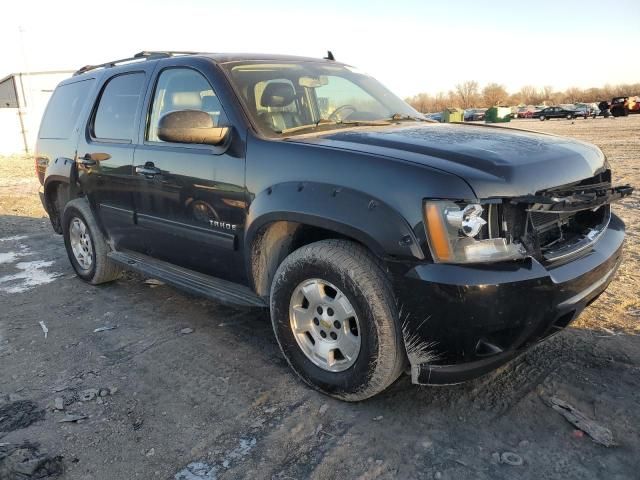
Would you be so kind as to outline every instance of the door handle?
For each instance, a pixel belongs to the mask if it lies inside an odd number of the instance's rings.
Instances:
[[[148,178],[150,178],[161,173],[161,170],[153,165],[154,164],[147,164],[143,165],[139,165],[135,167],[135,170],[136,174],[142,175]]]

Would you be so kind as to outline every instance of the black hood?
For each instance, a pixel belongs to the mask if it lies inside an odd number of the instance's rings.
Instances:
[[[595,146],[567,138],[513,129],[480,125],[452,124],[420,124],[412,123],[392,127],[365,129],[351,129],[318,136],[290,139],[297,142],[313,143],[331,147],[365,152],[421,164],[457,175],[467,181],[479,198],[519,196],[534,193],[541,190],[578,181],[596,175],[605,165],[605,159],[601,151]]]

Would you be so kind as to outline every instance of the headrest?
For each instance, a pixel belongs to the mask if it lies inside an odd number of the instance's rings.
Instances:
[[[209,95],[202,97],[202,110],[208,112],[215,112],[221,110],[221,105],[219,101],[217,96]]]
[[[176,92],[172,94],[171,100],[172,108],[176,110],[191,109],[200,110],[202,105],[202,101],[199,93],[191,91],[185,91],[181,92]]]
[[[267,85],[262,94],[260,103],[264,107],[282,107],[287,106],[293,102],[295,98],[295,92],[292,85],[290,83],[282,82],[274,82]]]

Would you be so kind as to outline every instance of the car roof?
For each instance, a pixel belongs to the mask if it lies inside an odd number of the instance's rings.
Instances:
[[[126,67],[136,63],[151,61],[159,61],[170,58],[181,57],[188,57],[207,58],[216,63],[221,64],[250,61],[293,62],[318,62],[336,65],[345,65],[330,58],[334,56],[329,52],[328,58],[320,58],[275,54],[245,53],[214,53],[175,51],[142,51],[128,58],[120,59],[98,64],[87,65],[79,69],[74,73],[74,77],[82,76],[90,72],[120,67]]]
[[[319,58],[300,56],[277,54],[251,53],[203,53],[199,56],[204,56],[210,58],[217,63],[226,63],[246,61],[281,61],[290,62],[294,61],[303,62],[319,62],[332,64],[341,63],[325,58]]]

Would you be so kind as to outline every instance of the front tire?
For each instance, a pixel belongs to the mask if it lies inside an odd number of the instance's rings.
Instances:
[[[544,121],[545,120],[545,116],[543,115],[542,115],[539,117],[540,121]]]
[[[271,316],[274,332],[283,354],[291,367],[304,382],[323,393],[347,401],[360,401],[380,393],[395,381],[404,369],[406,358],[395,300],[389,279],[381,264],[368,250],[353,242],[341,240],[325,240],[302,247],[287,257],[278,268],[271,287]]]
[[[86,199],[78,198],[67,203],[62,216],[62,225],[64,241],[69,259],[77,275],[84,280],[95,285],[115,280],[121,275],[121,268],[106,256],[110,249],[96,222]]]

